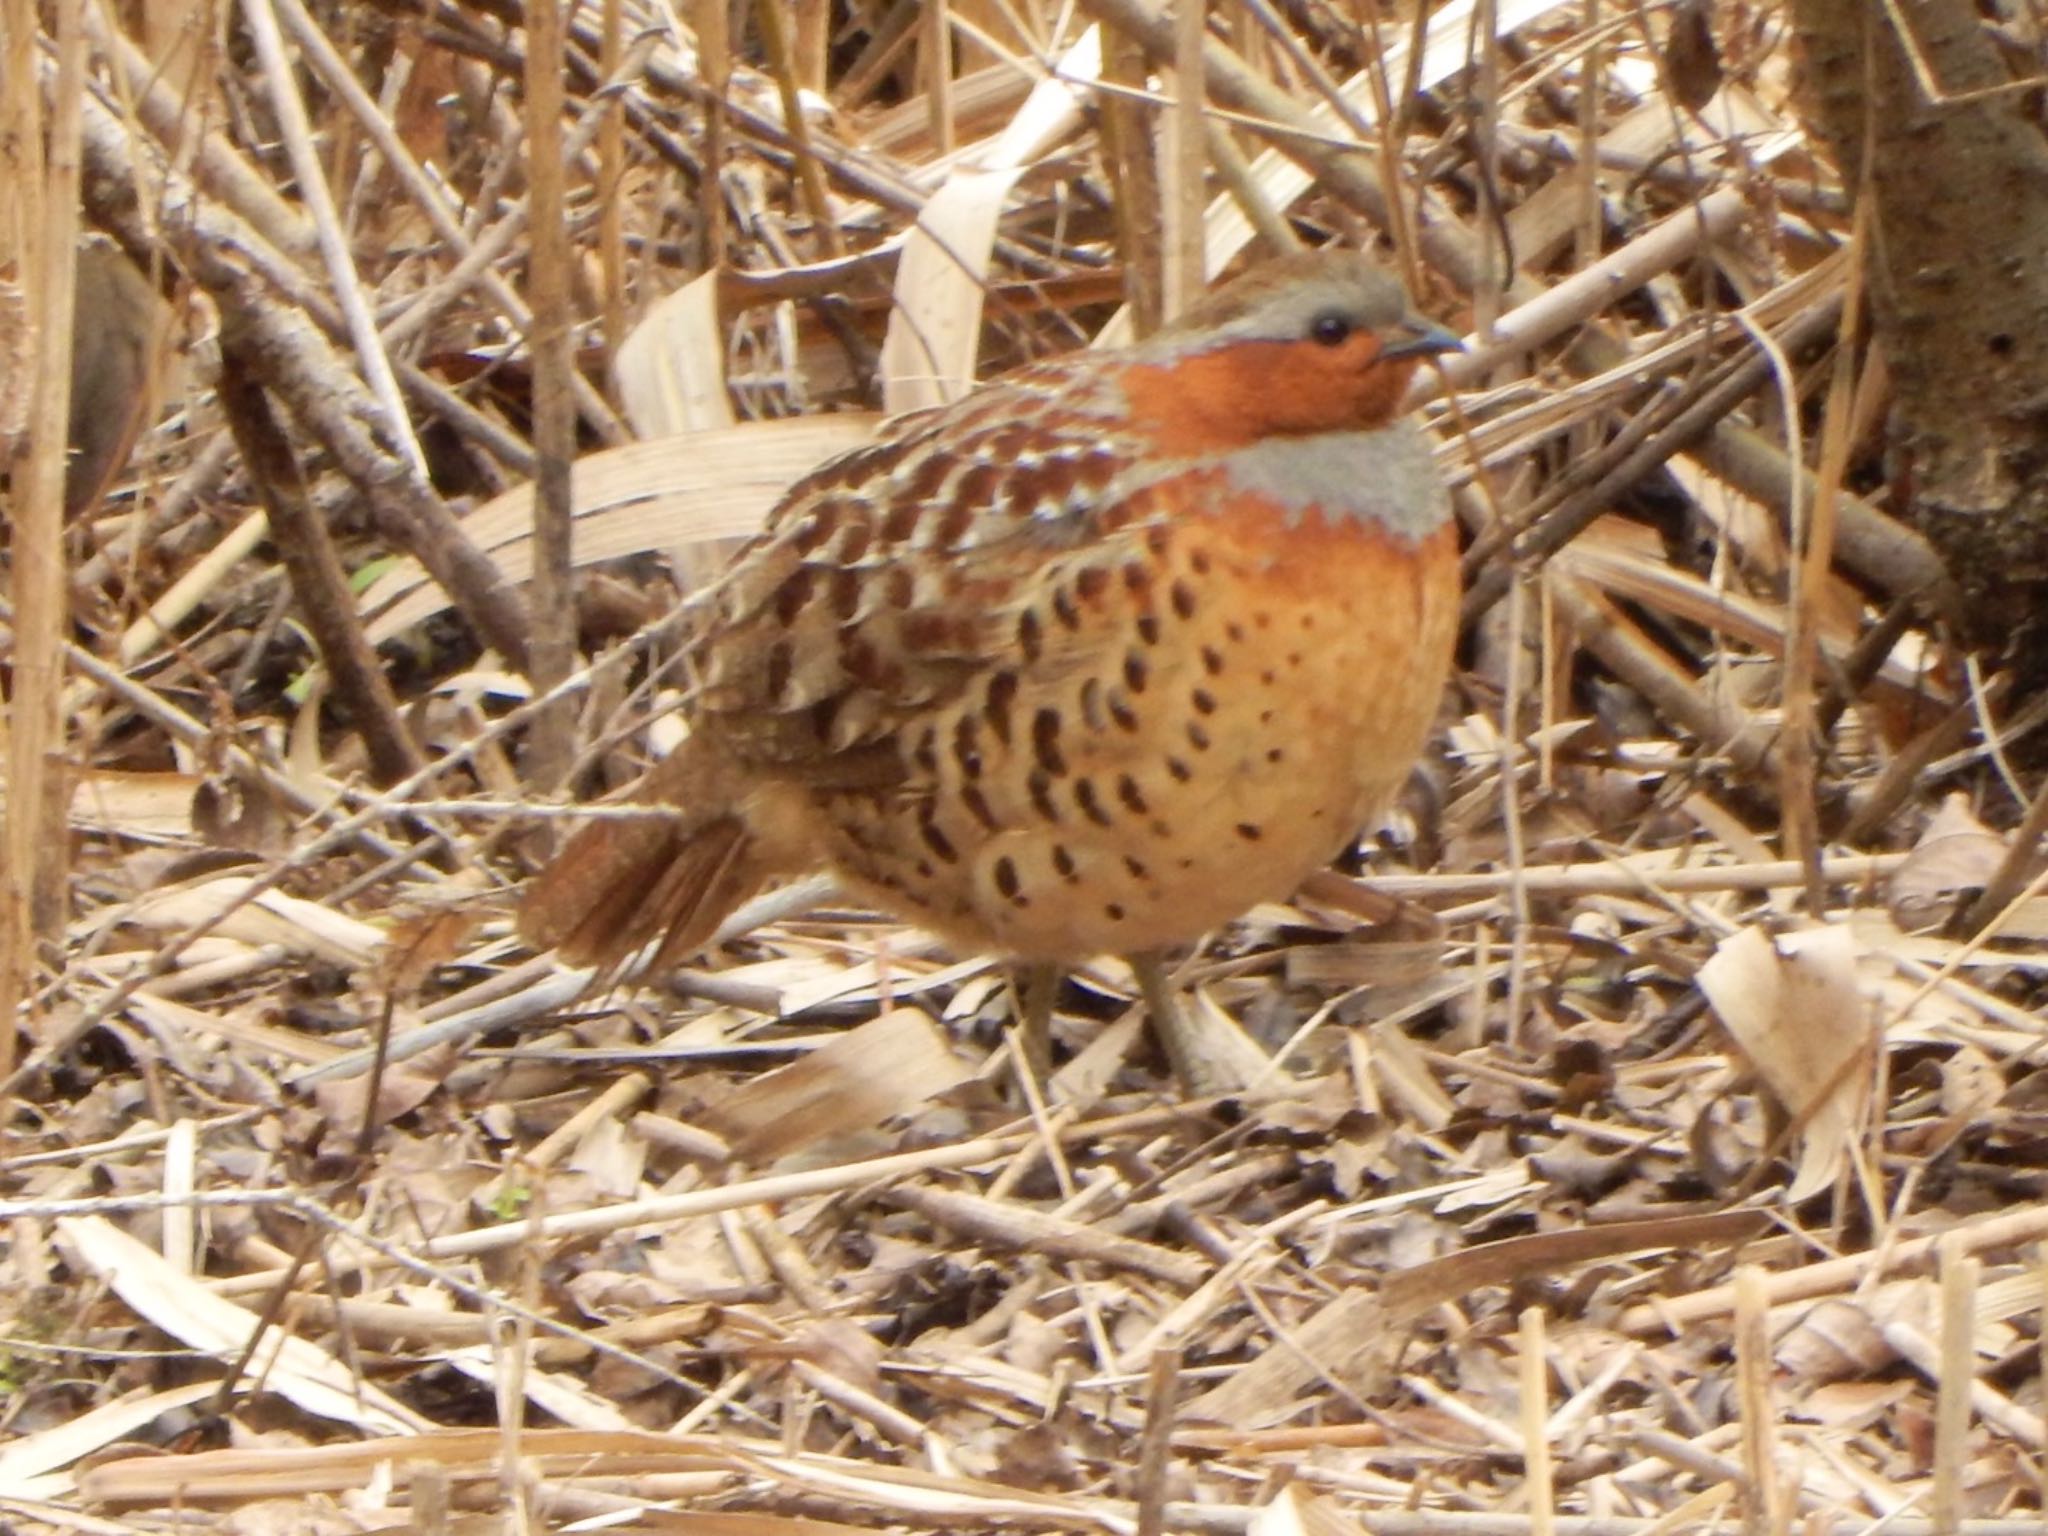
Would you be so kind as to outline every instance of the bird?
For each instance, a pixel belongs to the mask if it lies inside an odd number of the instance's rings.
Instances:
[[[695,604],[682,656],[689,735],[644,775],[631,801],[663,814],[590,820],[526,890],[517,921],[527,943],[610,975],[651,944],[650,970],[697,953],[734,910],[772,881],[826,869],[855,899],[1013,966],[1028,1057],[1043,1065],[1052,1004],[1064,970],[1107,953],[1129,959],[1169,1066],[1190,1094],[1214,1085],[1167,980],[1167,955],[1264,901],[1284,899],[1381,815],[1412,769],[1440,707],[1456,644],[1460,590],[1456,525],[1427,437],[1402,407],[1415,368],[1461,343],[1414,308],[1397,279],[1362,252],[1322,247],[1258,264],[1140,342],[1030,363],[945,404],[906,415],[798,480]]]

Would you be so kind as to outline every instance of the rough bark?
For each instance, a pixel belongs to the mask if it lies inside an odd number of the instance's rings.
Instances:
[[[1896,389],[1889,438],[1892,478],[1904,509],[1942,553],[1963,592],[1972,641],[2006,646],[2026,680],[2048,680],[2048,343],[2048,146],[2036,121],[2036,92],[1976,93],[2011,84],[2012,75],[1969,0],[1900,0],[1895,8],[1860,0],[1792,0],[1806,103],[1853,192],[1872,197],[1871,289],[1876,327]],[[1910,52],[1890,17],[1902,16],[1912,36]],[[1934,82],[1931,93],[1914,68],[1916,56]]]

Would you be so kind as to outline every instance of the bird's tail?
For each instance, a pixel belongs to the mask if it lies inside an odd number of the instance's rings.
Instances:
[[[761,886],[769,873],[761,864],[729,764],[692,738],[651,770],[633,794],[631,803],[664,813],[595,820],[577,831],[524,895],[518,917],[521,936],[537,949],[553,947],[566,964],[614,972],[646,944],[660,941],[648,968],[668,965],[704,947],[725,919]]]

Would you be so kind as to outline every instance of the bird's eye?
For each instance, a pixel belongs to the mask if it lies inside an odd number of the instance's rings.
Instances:
[[[1330,313],[1319,316],[1312,321],[1309,330],[1310,337],[1320,345],[1334,347],[1343,344],[1352,334],[1352,323],[1341,314]]]

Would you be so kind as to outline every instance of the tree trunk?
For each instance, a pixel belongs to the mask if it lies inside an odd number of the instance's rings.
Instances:
[[[1894,381],[1890,471],[1902,507],[1942,553],[1965,596],[1973,642],[2004,646],[2027,683],[2048,682],[2048,227],[2048,149],[2037,121],[2039,92],[2010,90],[1963,99],[2014,79],[1970,0],[1900,0],[1894,8],[1863,0],[1791,0],[1800,47],[1803,93],[1819,133],[1831,144],[1851,194],[1873,196],[1869,274],[1875,323]],[[1910,50],[1887,14],[1903,17],[1911,32]]]

